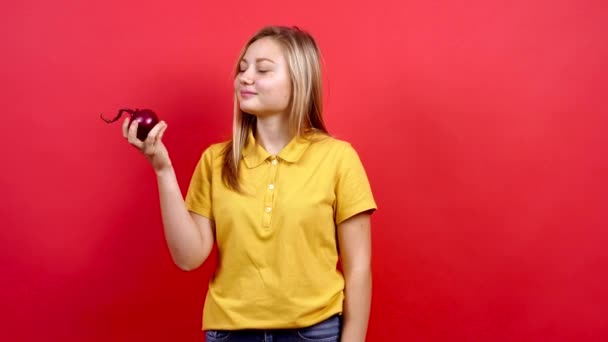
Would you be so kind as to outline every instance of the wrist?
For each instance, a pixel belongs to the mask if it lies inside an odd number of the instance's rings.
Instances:
[[[163,166],[163,167],[159,169],[155,169],[155,173],[159,178],[164,177],[165,177],[172,174],[174,170],[173,169],[172,164],[168,164],[167,166]]]

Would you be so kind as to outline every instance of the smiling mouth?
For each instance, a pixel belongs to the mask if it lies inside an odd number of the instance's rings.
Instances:
[[[247,99],[251,98],[256,95],[258,94],[251,92],[240,92],[240,98],[243,99]]]

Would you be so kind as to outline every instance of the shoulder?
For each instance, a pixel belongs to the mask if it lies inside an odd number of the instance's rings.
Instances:
[[[213,143],[204,148],[199,157],[200,162],[209,165],[221,165],[223,160],[223,155],[224,157],[226,147],[229,145],[230,141],[219,142]]]
[[[330,155],[339,159],[346,157],[353,154],[357,154],[352,144],[348,141],[340,139],[330,135],[320,133],[316,133],[307,138],[311,144],[311,149],[317,153],[322,153],[325,155]]]
[[[203,156],[207,156],[220,157],[223,155],[226,148],[230,143],[230,141],[221,141],[223,142],[219,142],[213,143],[209,145],[203,150],[202,155]]]
[[[229,145],[231,141],[222,141],[224,142],[220,142],[214,143],[208,146],[206,150],[213,154],[214,155],[218,156],[223,154],[225,150]]]
[[[352,148],[352,145],[348,141],[340,139],[328,134],[322,133],[315,133],[308,136],[307,135],[307,139],[311,144],[313,146],[324,149],[341,150],[348,148]]]

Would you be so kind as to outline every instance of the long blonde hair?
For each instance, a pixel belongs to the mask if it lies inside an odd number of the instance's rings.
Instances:
[[[281,45],[286,58],[291,78],[292,91],[288,106],[290,132],[297,138],[305,137],[310,132],[320,132],[328,134],[323,118],[323,101],[320,53],[315,39],[308,33],[296,27],[274,26],[267,26],[260,30],[250,38],[243,48],[236,63],[234,70],[234,78],[239,73],[239,64],[250,45],[259,39],[267,37],[271,38]],[[234,101],[233,136],[231,141],[227,144],[223,152],[223,158],[222,179],[228,187],[240,192],[241,188],[239,182],[239,162],[242,157],[242,151],[247,142],[249,131],[255,129],[256,117],[241,110],[235,92]]]

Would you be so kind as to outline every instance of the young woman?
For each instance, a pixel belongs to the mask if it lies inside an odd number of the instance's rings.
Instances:
[[[213,144],[205,149],[193,174],[185,200],[182,196],[168,153],[161,140],[168,126],[162,120],[143,142],[136,138],[137,122],[129,127],[128,119],[123,122],[123,136],[142,152],[151,163],[157,175],[164,232],[174,262],[180,269],[188,271],[198,268],[210,254],[213,244],[217,242],[219,265],[209,285],[203,313],[203,328],[207,341],[365,341],[371,298],[371,254],[370,217],[376,206],[365,171],[357,153],[349,143],[331,137],[324,124],[319,50],[313,36],[297,28],[271,26],[261,29],[245,45],[238,60],[234,80],[234,124],[232,141]]]

